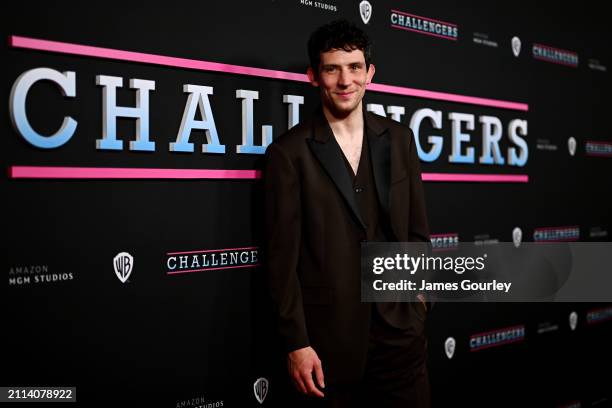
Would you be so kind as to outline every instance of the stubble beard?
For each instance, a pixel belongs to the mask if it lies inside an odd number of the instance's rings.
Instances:
[[[349,105],[342,105],[337,103],[332,99],[327,101],[327,108],[335,117],[340,118],[345,118],[358,109],[362,101],[364,94],[361,94],[356,100]]]

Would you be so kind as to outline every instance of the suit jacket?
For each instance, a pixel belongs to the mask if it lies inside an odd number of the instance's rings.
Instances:
[[[342,157],[342,152],[321,109],[310,120],[300,123],[278,138],[267,148],[264,181],[266,232],[264,248],[268,283],[276,314],[279,332],[287,352],[311,345],[321,358],[327,383],[352,381],[359,378],[365,366],[372,304],[361,302],[360,250],[366,227],[363,222],[353,192],[353,186]],[[391,227],[394,241],[429,241],[429,234],[420,169],[413,135],[409,127],[392,120],[364,111],[364,137],[368,137],[370,157],[381,213]],[[385,303],[378,305],[381,315],[389,324],[418,336],[424,336],[422,308],[410,303]]]

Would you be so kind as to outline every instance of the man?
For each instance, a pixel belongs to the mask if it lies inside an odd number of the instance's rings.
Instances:
[[[322,107],[311,120],[300,123],[268,146],[265,171],[266,261],[270,291],[276,309],[279,330],[287,355],[288,371],[297,391],[308,396],[304,401],[332,406],[357,406],[370,398],[378,406],[429,406],[424,325],[427,309],[427,302],[370,304],[360,302],[360,248],[363,241],[428,241],[429,237],[419,163],[413,136],[409,128],[399,123],[365,111],[362,100],[367,86],[373,78],[375,67],[370,62],[370,42],[365,33],[349,22],[340,19],[314,31],[308,42],[310,65],[307,72],[310,83],[320,89]]]

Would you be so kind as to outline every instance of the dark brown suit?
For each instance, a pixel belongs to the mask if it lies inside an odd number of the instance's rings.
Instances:
[[[327,384],[341,384],[359,380],[365,369],[372,305],[360,302],[360,246],[367,233],[352,190],[353,183],[343,161],[342,152],[321,110],[312,119],[299,124],[277,139],[268,147],[265,173],[266,249],[266,265],[271,293],[278,315],[278,326],[287,352],[311,345],[322,361]],[[370,113],[364,113],[365,132],[370,150],[370,158],[383,220],[390,228],[389,232],[395,241],[428,241],[429,235],[419,163],[411,129],[399,123]],[[415,316],[420,312],[410,303],[378,304],[381,316],[388,324],[423,338],[423,316]]]

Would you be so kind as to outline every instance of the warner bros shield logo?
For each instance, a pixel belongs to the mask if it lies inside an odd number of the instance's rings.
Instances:
[[[574,137],[570,137],[567,142],[568,146],[568,150],[571,156],[574,156],[576,151],[576,140]]]
[[[134,259],[129,253],[125,252],[121,252],[115,256],[113,262],[114,270],[119,280],[123,283],[125,283],[129,277],[133,269],[134,265]]]
[[[515,227],[513,231],[512,232],[512,237],[514,246],[517,248],[520,246],[522,239],[522,231],[519,227]]]
[[[444,347],[447,356],[450,360],[453,356],[455,351],[456,343],[455,339],[452,337],[450,337],[446,339]]]
[[[266,397],[268,392],[269,387],[269,383],[267,379],[262,377],[256,380],[253,386],[254,392],[255,397],[260,404],[262,404]]]
[[[361,1],[359,5],[359,9],[360,15],[364,24],[368,23],[372,15],[372,7],[370,3],[366,0],[362,1]]]
[[[511,40],[511,46],[514,56],[517,57],[519,56],[521,49],[521,41],[518,37],[514,36]]]
[[[577,325],[578,316],[576,312],[574,311],[572,311],[569,316],[569,324],[572,331],[573,331],[576,329]]]

